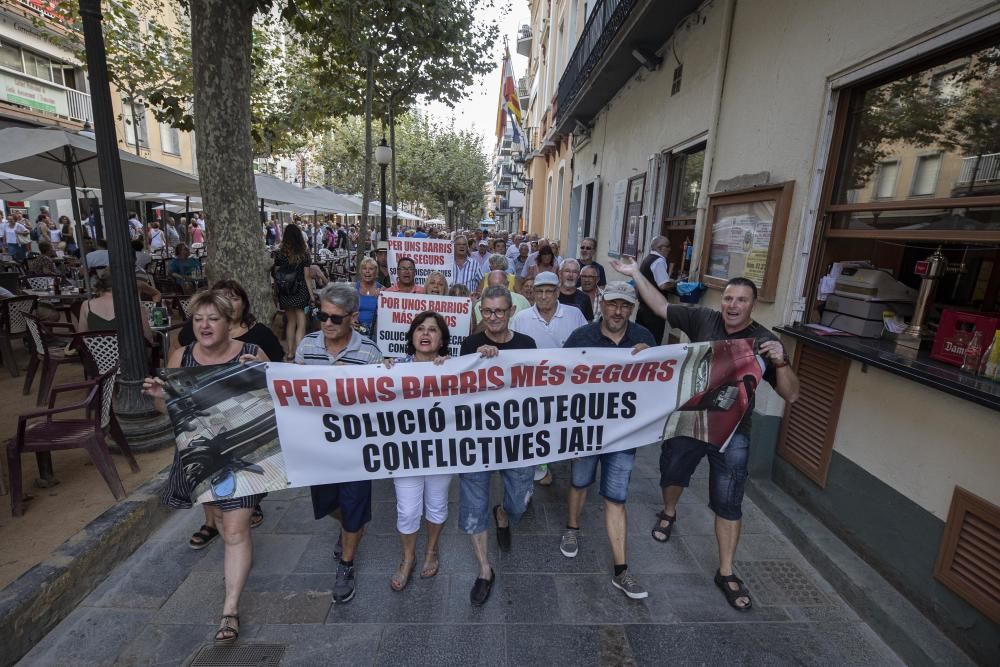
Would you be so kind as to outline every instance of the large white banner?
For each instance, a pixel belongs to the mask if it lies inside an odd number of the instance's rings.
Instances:
[[[415,284],[423,285],[428,274],[434,271],[440,271],[445,277],[450,286],[454,281],[454,265],[453,242],[449,240],[422,238],[391,238],[387,240],[388,245],[387,264],[391,281],[394,286],[397,282],[397,263],[400,258],[407,257],[413,260],[416,266]]]
[[[504,351],[492,360],[470,355],[435,365],[428,362],[380,366],[305,366],[269,363],[267,372],[289,485],[297,486],[386,477],[472,472],[546,463],[649,445],[683,433],[724,447],[748,406],[762,370],[749,340],[653,347],[634,355],[627,349],[579,349]]]
[[[448,325],[450,337],[449,346],[451,356],[459,356],[462,342],[470,334],[472,303],[469,297],[433,296],[429,295],[383,291],[379,297],[377,319],[377,344],[385,357],[400,358],[406,356],[406,335],[413,317],[419,313],[428,310],[441,314]]]

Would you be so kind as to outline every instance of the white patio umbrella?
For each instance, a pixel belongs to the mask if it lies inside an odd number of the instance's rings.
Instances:
[[[33,178],[29,178],[4,172],[0,172],[0,199],[21,200],[31,199],[31,196],[37,192],[51,189],[59,187],[55,184]]]
[[[100,187],[100,183],[95,140],[87,136],[58,129],[41,129],[13,127],[0,130],[0,165],[10,172],[70,187]],[[198,180],[190,175],[119,149],[125,191],[138,192],[169,191],[184,194],[201,194]]]
[[[327,201],[316,193],[307,189],[303,189],[274,177],[263,174],[255,174],[255,181],[258,199],[265,203],[288,204],[299,208],[306,212],[341,213]]]
[[[352,199],[345,195],[338,194],[321,187],[306,188],[309,192],[313,193],[321,198],[331,206],[335,208],[335,212],[344,215],[359,215],[361,211],[361,207],[360,202],[355,203]]]

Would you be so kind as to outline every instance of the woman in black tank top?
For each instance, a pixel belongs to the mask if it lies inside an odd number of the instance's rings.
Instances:
[[[206,523],[199,532],[204,538],[199,546],[204,546],[220,532],[215,526],[220,526],[225,545],[224,569],[225,597],[222,620],[215,638],[217,643],[232,643],[239,636],[239,599],[252,564],[252,543],[250,533],[251,512],[266,493],[203,504],[207,516],[211,516],[211,523]],[[171,353],[166,367],[173,368],[239,363],[253,360],[268,361],[255,344],[231,339],[229,331],[235,316],[231,303],[218,292],[201,292],[194,296],[190,304],[196,341]],[[161,497],[161,503],[176,508],[188,508],[192,506],[191,491],[184,476],[179,453],[175,452],[174,464]],[[144,383],[144,391],[154,399],[158,410],[165,413],[162,380],[147,377]]]

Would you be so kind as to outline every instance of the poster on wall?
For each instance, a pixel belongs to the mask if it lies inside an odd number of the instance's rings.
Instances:
[[[725,280],[740,276],[753,280],[759,287],[763,282],[766,270],[775,210],[775,200],[743,203],[719,206],[712,228],[711,244],[707,274]]]
[[[623,218],[625,210],[627,190],[628,190],[628,179],[623,179],[615,183],[612,203],[610,225],[608,237],[608,255],[612,257],[618,257],[621,253],[621,246],[620,248]]]

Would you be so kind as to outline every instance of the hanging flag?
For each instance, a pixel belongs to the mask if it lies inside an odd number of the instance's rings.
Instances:
[[[505,49],[505,55],[502,67],[502,74],[497,126],[497,141],[501,141],[505,133],[506,122],[508,115],[511,122],[514,141],[520,144],[523,136],[522,126],[523,122],[516,81],[515,80],[508,45]]]

